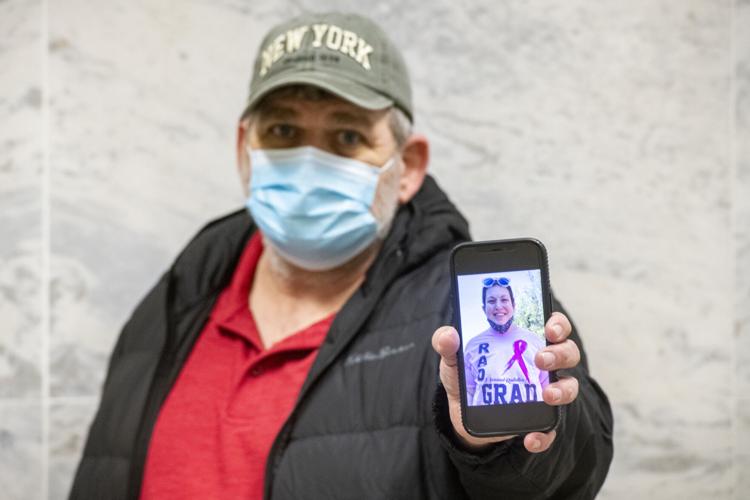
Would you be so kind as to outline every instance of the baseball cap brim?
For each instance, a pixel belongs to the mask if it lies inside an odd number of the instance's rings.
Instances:
[[[271,92],[282,87],[298,84],[305,84],[318,87],[356,105],[369,110],[379,110],[394,106],[394,101],[380,93],[364,85],[349,78],[334,74],[306,71],[304,72],[288,72],[277,75],[265,81],[256,89],[252,92],[246,107],[246,111],[252,108]]]

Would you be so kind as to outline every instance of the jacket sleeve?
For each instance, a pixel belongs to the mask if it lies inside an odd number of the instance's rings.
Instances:
[[[469,451],[461,445],[453,430],[449,415],[447,398],[441,385],[437,390],[434,405],[435,424],[443,447],[457,470],[461,483],[470,499],[497,498],[500,493],[504,499],[593,499],[604,482],[613,454],[612,436],[613,420],[608,399],[596,381],[590,377],[583,347],[574,326],[570,338],[578,344],[582,355],[581,363],[574,370],[566,370],[565,374],[576,377],[580,385],[579,395],[575,401],[563,408],[554,443],[545,453],[532,454],[525,450],[521,436],[496,444],[479,453]],[[553,297],[553,309],[565,313],[560,304]]]

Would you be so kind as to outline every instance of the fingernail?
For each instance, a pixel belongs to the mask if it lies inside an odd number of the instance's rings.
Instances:
[[[550,393],[552,402],[557,402],[561,400],[562,396],[562,391],[558,389],[554,388],[553,388],[549,391]]]
[[[541,448],[541,441],[539,440],[533,440],[531,444],[531,449],[533,450],[537,450]]]
[[[556,323],[552,325],[552,329],[555,333],[557,338],[558,338],[562,335],[563,329],[561,325],[557,323]]]
[[[543,364],[544,368],[550,368],[554,365],[555,358],[554,354],[553,354],[549,352],[542,352],[542,356]]]

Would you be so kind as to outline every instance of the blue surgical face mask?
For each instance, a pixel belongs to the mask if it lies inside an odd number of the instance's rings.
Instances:
[[[381,168],[359,161],[334,155],[310,146],[296,148],[264,150],[250,150],[251,168],[250,194],[246,205],[259,228],[281,257],[303,269],[319,271],[335,268],[350,260],[372,244],[382,228],[371,212],[371,208],[380,176],[395,163],[393,158]]]

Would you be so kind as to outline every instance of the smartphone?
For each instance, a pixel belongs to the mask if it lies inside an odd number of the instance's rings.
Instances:
[[[452,250],[450,258],[454,307],[454,324],[461,338],[458,359],[462,420],[467,433],[477,437],[498,436],[552,430],[560,419],[560,407],[548,405],[542,400],[542,389],[557,380],[556,373],[538,369],[534,361],[536,353],[547,345],[543,327],[552,313],[547,253],[543,244],[535,238],[461,243]]]

